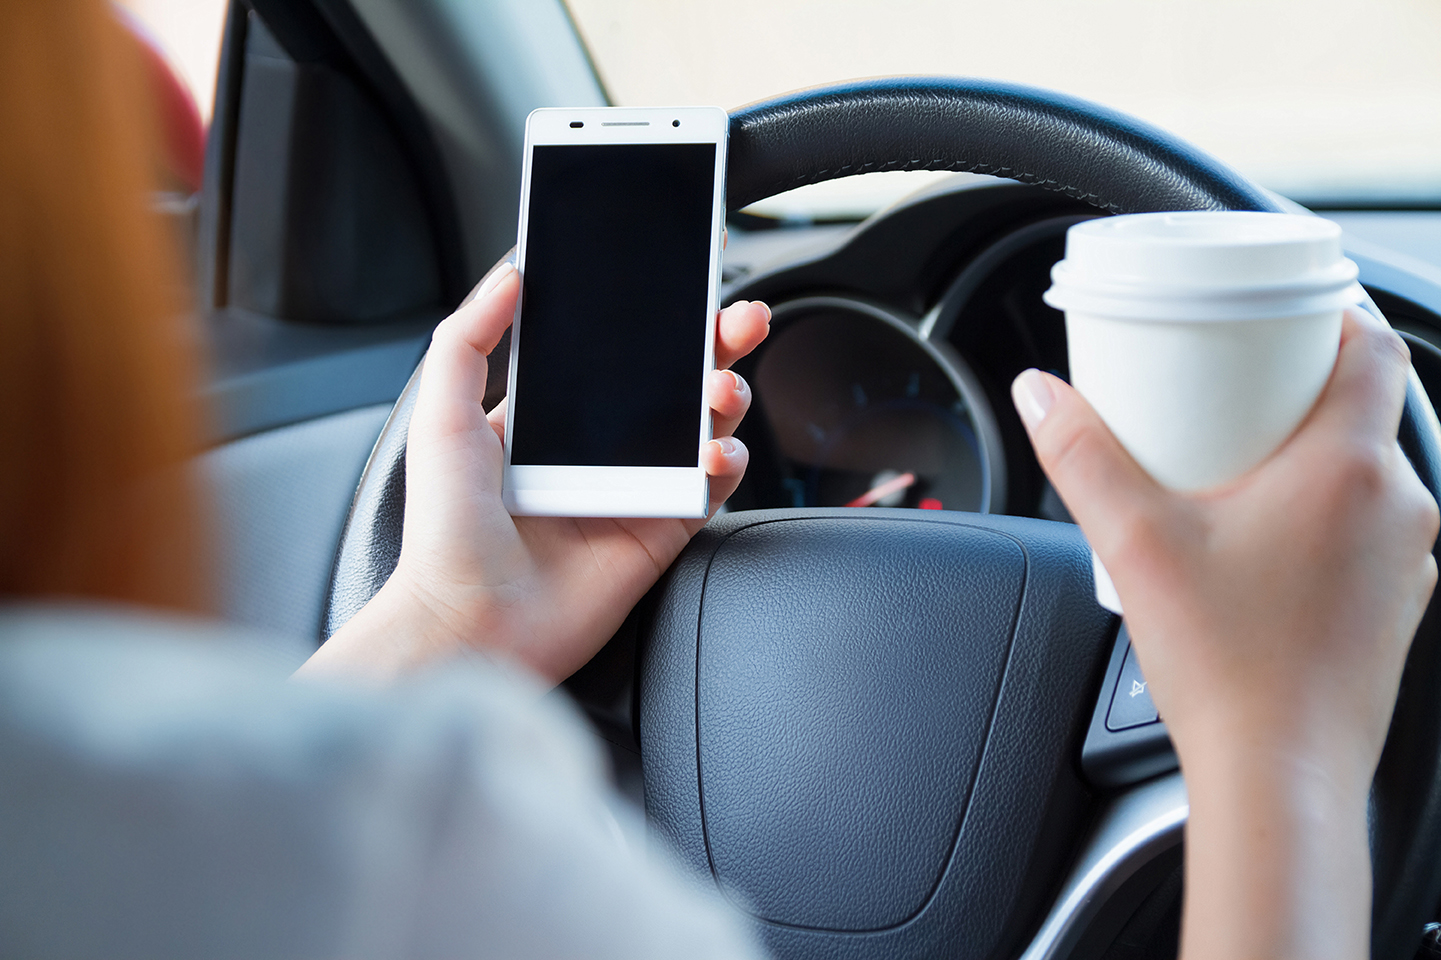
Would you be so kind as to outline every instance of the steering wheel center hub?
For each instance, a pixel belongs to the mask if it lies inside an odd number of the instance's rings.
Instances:
[[[1018,609],[1027,564],[1015,539],[974,527],[922,524],[915,536],[899,539],[887,534],[905,519],[783,520],[743,527],[718,545],[706,573],[698,640],[696,723],[706,847],[721,888],[744,890],[747,908],[770,922],[837,931],[879,929],[901,924],[922,910],[944,871],[962,820],[986,736]]]

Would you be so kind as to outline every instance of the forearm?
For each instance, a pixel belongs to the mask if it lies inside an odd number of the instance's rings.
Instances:
[[[1371,876],[1366,815],[1368,775],[1327,765],[1273,746],[1231,742],[1182,755],[1190,792],[1190,817],[1187,831],[1186,892],[1181,955],[1184,960],[1364,960],[1369,954]]]

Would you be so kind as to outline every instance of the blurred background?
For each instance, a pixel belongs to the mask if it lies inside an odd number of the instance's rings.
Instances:
[[[855,77],[908,73],[984,76],[1054,88],[1137,115],[1192,141],[1275,190],[1309,203],[1330,206],[1416,206],[1441,202],[1441,0],[1015,0],[1002,4],[972,0],[729,0],[724,5],[685,0],[568,0],[571,14],[613,102],[618,104],[711,103],[729,108],[791,89]],[[148,27],[194,93],[203,117],[209,117],[225,0],[120,0]],[[772,215],[841,218],[866,214],[935,174],[879,174],[822,184],[766,205]]]
[[[145,28],[170,61],[171,65],[190,88],[202,117],[208,122],[212,110],[222,31],[228,0],[118,0],[118,6],[128,10]]]

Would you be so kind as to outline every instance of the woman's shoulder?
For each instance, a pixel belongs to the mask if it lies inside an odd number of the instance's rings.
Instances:
[[[193,651],[195,666],[206,660],[233,668],[279,673],[294,670],[307,654],[294,641],[262,631],[192,615],[122,604],[77,600],[73,601],[0,603],[0,667],[37,669],[44,662],[112,662],[156,656],[184,660]]]
[[[387,689],[343,681],[290,680],[301,660],[290,643],[247,628],[185,616],[100,604],[0,605],[0,738],[13,742],[23,734],[78,751],[130,752],[133,763],[168,754],[178,761],[190,750],[203,750],[212,758],[227,747],[275,752],[288,746],[357,741],[343,754],[417,748],[410,738],[430,736],[422,731],[446,729],[493,753],[515,738],[550,743],[573,764],[592,767],[594,751],[571,708],[525,675],[482,659],[451,662]]]
[[[504,884],[566,836],[598,843],[595,822],[607,803],[601,756],[569,709],[523,678],[487,663],[458,663],[390,689],[288,679],[291,666],[245,630],[109,607],[11,607],[0,612],[0,931],[40,938],[57,954],[100,957],[118,936],[152,954],[210,954],[217,943],[243,944],[255,956],[364,956],[350,936],[409,937],[418,916],[414,895],[457,865],[487,863],[487,883],[471,882],[469,893],[507,902]]]

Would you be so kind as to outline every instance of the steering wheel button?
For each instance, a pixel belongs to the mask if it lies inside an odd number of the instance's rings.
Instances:
[[[1148,684],[1141,672],[1133,647],[1128,645],[1124,661],[1112,699],[1106,722],[1107,729],[1113,732],[1154,723],[1159,720],[1159,714],[1151,697]]]

